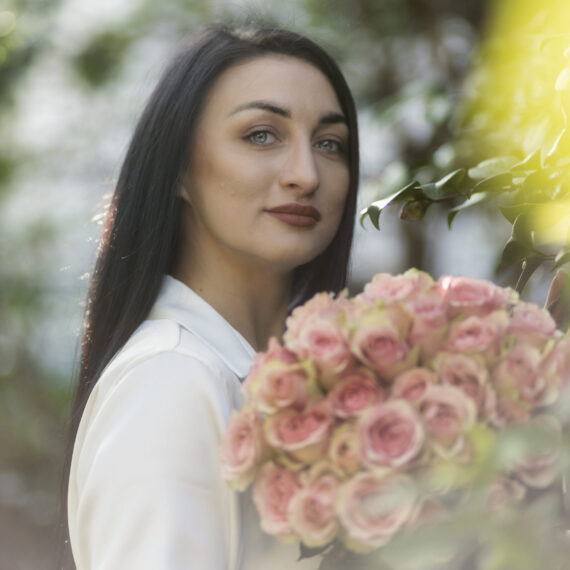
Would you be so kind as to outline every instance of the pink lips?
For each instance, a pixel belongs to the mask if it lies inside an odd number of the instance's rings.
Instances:
[[[321,218],[320,212],[312,206],[295,203],[287,203],[268,210],[267,212],[281,221],[293,226],[304,227],[314,226]]]

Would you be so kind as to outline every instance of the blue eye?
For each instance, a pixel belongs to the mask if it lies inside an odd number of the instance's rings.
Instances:
[[[340,154],[344,153],[344,145],[340,142],[336,140],[332,139],[327,139],[317,143],[317,147],[324,151],[328,153],[335,153]]]
[[[266,130],[260,130],[251,133],[244,138],[256,145],[260,145],[261,146],[270,144],[275,141],[275,136],[270,132]]]

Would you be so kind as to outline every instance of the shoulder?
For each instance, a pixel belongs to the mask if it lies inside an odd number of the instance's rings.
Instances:
[[[144,321],[105,369],[98,382],[100,389],[111,390],[133,370],[140,375],[147,371],[155,372],[160,368],[162,376],[171,378],[180,376],[190,378],[214,377],[224,382],[239,381],[224,363],[199,336],[190,332],[171,319]]]
[[[90,420],[112,401],[114,404],[121,402],[123,407],[132,407],[135,402],[158,406],[160,402],[180,409],[199,401],[214,409],[222,421],[226,420],[232,408],[241,407],[242,399],[240,381],[200,338],[171,320],[153,320],[144,322],[104,370],[91,395],[84,413]]]

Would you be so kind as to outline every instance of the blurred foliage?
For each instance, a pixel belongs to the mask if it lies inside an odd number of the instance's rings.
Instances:
[[[5,0],[0,6],[0,115],[6,111],[6,104],[11,102],[18,85],[18,81],[30,67],[36,58],[47,46],[49,30],[49,26],[45,25],[50,13],[56,8],[61,0]],[[38,21],[42,21],[43,27],[38,26]]]
[[[77,74],[90,86],[94,88],[101,86],[120,74],[120,66],[130,45],[134,39],[122,30],[105,30],[95,35],[83,49],[73,57],[72,64]]]
[[[497,268],[499,272],[516,265],[520,268],[517,289],[522,290],[535,270],[544,263],[555,271],[570,261],[570,139],[568,121],[570,114],[570,6],[561,0],[554,0],[542,5],[507,0],[497,4],[488,37],[479,50],[478,60],[466,83],[461,103],[454,117],[452,142],[443,147],[450,155],[447,165],[457,168],[452,173],[446,168],[435,169],[442,177],[435,182],[416,179],[372,204],[362,212],[362,219],[368,217],[378,228],[380,212],[391,203],[401,203],[400,218],[407,220],[420,220],[433,203],[445,202],[450,205],[448,221],[450,227],[457,214],[470,208],[492,203],[512,225],[511,237],[505,245]]]

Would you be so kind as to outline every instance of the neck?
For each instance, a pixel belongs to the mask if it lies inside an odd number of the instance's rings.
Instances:
[[[279,336],[283,333],[285,320],[287,316],[291,293],[291,275],[276,273],[236,261],[226,260],[221,263],[194,257],[191,263],[179,263],[173,275],[194,290],[244,336],[256,351],[265,350],[270,336]]]

